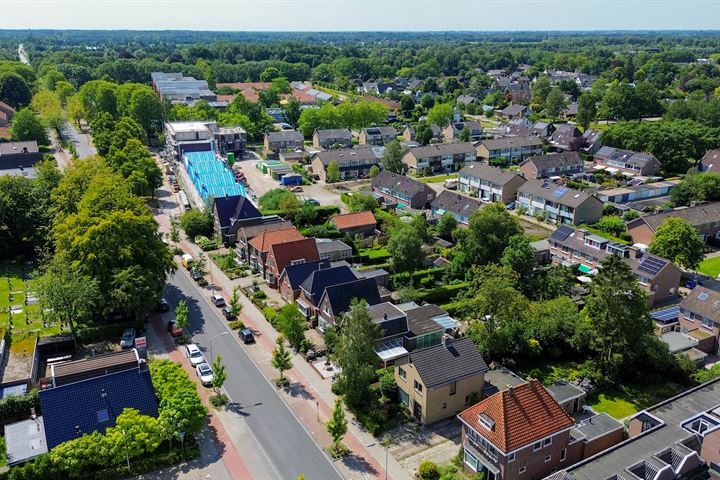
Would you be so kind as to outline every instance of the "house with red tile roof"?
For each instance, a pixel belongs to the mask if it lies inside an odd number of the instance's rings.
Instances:
[[[270,286],[276,287],[279,279],[284,269],[291,264],[319,260],[319,255],[316,243],[314,238],[305,238],[284,242],[279,242],[273,243],[270,247],[265,266],[264,277]]]
[[[363,237],[366,236],[373,235],[377,225],[377,221],[371,211],[364,211],[362,212],[350,213],[337,215],[331,219],[331,221],[341,233],[346,233],[350,235],[359,235]]]
[[[281,243],[304,239],[305,237],[295,227],[285,228],[286,229],[264,231],[248,242],[249,256],[249,261],[252,271],[260,274],[265,278],[265,272],[266,260],[272,245],[276,243]]]

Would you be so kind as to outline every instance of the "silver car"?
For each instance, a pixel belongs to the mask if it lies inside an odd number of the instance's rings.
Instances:
[[[186,354],[192,366],[195,367],[200,364],[206,362],[202,353],[198,346],[194,344],[188,344],[186,347]]]
[[[122,349],[128,349],[133,347],[136,334],[135,328],[126,328],[121,336],[120,345]]]
[[[203,386],[211,387],[214,379],[214,375],[212,370],[210,366],[206,363],[201,363],[196,366],[196,371],[197,375],[201,382]]]

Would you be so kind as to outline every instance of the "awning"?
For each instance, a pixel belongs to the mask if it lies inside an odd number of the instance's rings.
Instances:
[[[607,166],[606,171],[613,174],[618,172],[620,170],[617,168],[612,167],[608,167]]]
[[[439,315],[441,316],[432,317],[432,320],[436,322],[446,330],[455,328],[460,326],[460,322],[459,322],[448,315]]]
[[[447,212],[446,211],[445,209],[439,208],[441,209],[437,209],[436,213],[439,215],[442,215]]]
[[[627,177],[634,177],[635,175],[635,173],[631,172],[623,171],[622,174],[623,175]]]
[[[376,348],[375,353],[379,356],[381,360],[385,362],[393,360],[408,354],[408,352],[403,346],[403,342],[401,338],[393,340],[383,343]]]
[[[583,273],[588,273],[588,274],[594,269],[591,267],[589,267],[583,264],[581,264],[578,266],[578,270]]]

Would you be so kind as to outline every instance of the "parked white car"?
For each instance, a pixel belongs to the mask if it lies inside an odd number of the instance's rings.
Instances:
[[[206,363],[201,363],[196,366],[196,372],[203,386],[211,387],[213,382],[214,376],[213,372],[210,366]]]
[[[201,364],[206,362],[202,353],[198,346],[194,344],[188,344],[186,347],[186,354],[192,366],[195,367]]]

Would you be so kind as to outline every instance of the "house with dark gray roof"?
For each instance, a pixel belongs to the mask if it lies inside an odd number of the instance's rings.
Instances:
[[[277,215],[270,215],[261,217],[252,222],[247,222],[243,223],[237,222],[232,223],[230,228],[229,235],[234,235],[236,243],[236,255],[240,262],[249,260],[249,242],[257,236],[261,235],[265,232],[269,232],[293,228],[292,223],[283,219]],[[233,228],[237,225],[237,229]]]
[[[411,415],[425,426],[456,415],[461,411],[479,401],[482,397],[484,374],[489,368],[471,340],[466,337],[456,339],[445,338],[441,344],[412,352],[405,357],[397,359],[395,365],[395,376],[401,401],[409,411]]]
[[[266,151],[275,154],[285,151],[303,149],[304,147],[304,138],[301,132],[293,130],[280,130],[282,131],[270,132],[265,132],[264,137],[264,146]]]
[[[627,439],[620,443],[546,477],[551,480],[586,480],[677,479],[681,480],[713,478],[716,465],[720,465],[720,451],[717,446],[720,441],[720,377],[694,387],[631,416],[627,422]]]
[[[283,271],[278,282],[280,292],[281,296],[286,302],[291,303],[299,296],[301,288],[301,284],[314,272],[321,269],[330,269],[330,262],[321,258],[320,260],[309,261],[291,264],[286,266]]]
[[[447,190],[443,190],[431,204],[431,216],[438,218],[449,211],[456,219],[460,223],[467,225],[472,214],[484,205],[479,199],[478,199]]]
[[[313,173],[318,176],[321,180],[325,181],[327,177],[327,170],[329,166],[334,160],[339,166],[341,180],[348,180],[360,178],[367,178],[372,167],[379,164],[379,160],[373,148],[361,148],[353,149],[349,148],[347,149],[341,149],[316,152],[311,158],[311,164]]]
[[[596,197],[583,191],[577,190],[546,180],[539,180],[533,179],[528,181],[518,189],[516,208],[531,216],[541,216],[546,219],[558,223],[570,223],[578,225],[584,223],[591,224],[597,222],[602,215],[603,202]]]
[[[32,141],[10,142],[0,142],[0,175],[13,175],[24,176],[30,178],[34,178],[36,174],[34,165],[43,160],[43,153],[39,151],[37,141]]]
[[[517,104],[513,104],[508,106],[504,109],[497,111],[498,115],[509,120],[517,118],[529,116],[532,113],[528,106]]]
[[[404,153],[402,160],[410,173],[419,174],[423,173],[427,171],[434,173],[453,172],[458,170],[467,162],[476,160],[476,153],[473,144],[469,142],[461,142],[459,143],[446,143],[423,146],[411,148]]]
[[[373,191],[379,194],[384,198],[414,209],[421,209],[426,208],[436,197],[436,191],[428,185],[406,176],[383,170],[378,175],[372,182],[372,187]]]
[[[348,129],[315,129],[313,136],[313,146],[317,148],[329,149],[334,148],[352,148],[352,132]]]
[[[523,177],[516,172],[509,171],[480,162],[472,162],[463,167],[459,173],[459,190],[475,197],[479,197],[481,201],[489,203],[496,202],[501,202],[507,205],[515,200],[518,188],[527,181]]]
[[[720,292],[701,286],[695,286],[680,303],[680,309],[678,319],[679,325],[690,333],[696,331],[702,332],[709,335],[709,339],[701,339],[702,343],[698,348],[708,353],[713,353],[717,352],[720,341]]]
[[[639,285],[646,294],[647,302],[650,306],[672,300],[677,297],[682,272],[670,261],[652,254],[644,252],[636,247],[620,243],[589,232],[583,229],[577,229],[567,225],[562,225],[552,233],[548,241],[550,245],[550,251],[553,263],[574,267],[581,273],[585,275],[593,275],[601,266],[601,262],[610,255],[618,255],[626,262],[638,280]]]
[[[577,152],[564,152],[544,155],[531,156],[527,158],[519,164],[519,170],[527,179],[538,178],[545,178],[559,176],[570,176],[575,174],[584,172],[584,162]]]
[[[363,300],[369,306],[375,305],[381,302],[377,284],[373,279],[369,279],[363,278],[329,286],[325,290],[318,305],[318,326],[322,332],[328,327],[335,325],[336,321],[343,314],[349,311],[354,300]]]
[[[312,271],[300,285],[300,292],[297,298],[296,303],[299,310],[314,326],[316,323],[316,317],[318,313],[318,307],[326,288],[339,284],[344,284],[356,280],[357,276],[351,268],[347,266],[340,266],[329,268],[323,268]]]
[[[669,218],[681,218],[697,229],[702,238],[706,240],[711,237],[719,238],[720,234],[720,202],[713,202],[687,207],[682,207],[660,213],[643,216],[627,223],[627,228],[628,232],[632,238],[634,243],[641,243],[647,245],[651,244],[655,231]]]
[[[720,150],[708,150],[699,162],[698,169],[701,172],[709,172],[720,173]]]
[[[590,155],[594,155],[602,146],[602,140],[601,142],[602,132],[595,129],[587,129],[583,134],[583,138],[580,150]]]
[[[469,141],[473,142],[478,141],[482,138],[484,130],[481,124],[476,121],[468,121],[464,122],[451,122],[443,131],[444,137],[449,140],[459,140],[462,131],[466,128],[469,130]]]
[[[556,129],[555,130],[548,140],[548,144],[554,151],[568,151],[576,149],[582,136],[582,132],[574,124],[560,123],[555,125]]]
[[[235,244],[237,240],[237,233],[242,225],[253,225],[258,223],[263,216],[248,198],[242,195],[237,196],[215,197],[213,203],[213,207],[214,229],[217,235],[225,245]]]
[[[613,147],[603,146],[594,155],[595,170],[603,170],[612,174],[620,172],[629,176],[639,175],[642,176],[652,176],[657,175],[660,170],[661,166],[660,162],[651,154],[618,149]]]
[[[361,130],[359,137],[359,143],[375,146],[382,146],[391,141],[397,139],[398,132],[391,126],[382,126],[380,127],[368,127]]]
[[[402,133],[402,137],[405,142],[410,142],[416,140],[415,133],[415,127],[412,125],[406,125]],[[432,132],[433,136],[432,138],[440,142],[443,138],[442,128],[436,124],[430,124],[429,126]]]
[[[540,138],[533,136],[516,136],[482,140],[475,144],[477,157],[486,161],[492,164],[505,163],[512,163],[521,161],[526,157],[543,153],[542,147],[543,142]]]
[[[348,245],[339,239],[319,238],[315,238],[317,248],[320,259],[334,262],[350,258],[352,255],[352,248]]]
[[[379,326],[381,333],[381,337],[377,341],[376,353],[385,366],[391,365],[398,358],[408,354],[408,352],[404,346],[404,340],[408,332],[408,322],[406,313],[399,309],[390,302],[382,302],[368,307],[368,312],[373,322]]]

